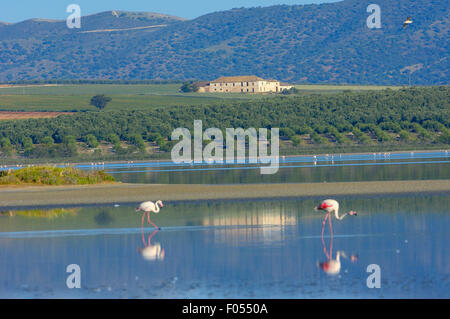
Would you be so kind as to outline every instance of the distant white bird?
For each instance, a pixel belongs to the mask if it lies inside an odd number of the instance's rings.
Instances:
[[[153,223],[150,219],[150,212],[156,213],[160,213],[160,208],[164,207],[164,206],[161,200],[159,200],[155,203],[149,201],[141,203],[137,208],[136,206],[136,212],[140,211],[144,211],[142,218],[142,227],[143,225],[145,216],[147,213],[148,223],[152,224],[155,228],[160,229],[160,228]]]
[[[413,23],[412,19],[413,18],[409,17],[404,21],[403,26],[404,30],[408,25]]]
[[[358,214],[354,211],[351,211],[341,216],[339,216],[339,204],[336,200],[330,199],[326,199],[328,200],[325,200],[319,205],[314,209],[318,210],[322,210],[327,212],[327,214],[332,214],[330,213],[334,212],[336,219],[341,220],[346,216],[348,215],[352,216],[356,216]]]

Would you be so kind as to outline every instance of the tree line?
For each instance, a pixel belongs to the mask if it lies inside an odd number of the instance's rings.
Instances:
[[[300,136],[309,135],[314,144],[325,144],[332,143],[341,144],[354,143],[368,145],[375,143],[410,142],[450,144],[449,126],[450,121],[449,86],[426,88],[413,88],[372,92],[345,92],[334,95],[282,96],[254,101],[225,101],[221,104],[194,106],[162,107],[149,110],[119,110],[96,112],[82,112],[67,116],[60,116],[56,118],[0,121],[0,146],[3,154],[10,154],[14,148],[26,156],[43,157],[61,156],[70,157],[76,152],[76,143],[84,143],[87,147],[96,148],[99,142],[111,143],[117,153],[126,152],[121,146],[122,141],[135,146],[135,150],[145,150],[145,143],[150,142],[157,144],[162,151],[169,151],[171,146],[170,135],[175,128],[184,127],[192,130],[194,120],[203,120],[203,128],[216,127],[225,131],[226,128],[267,128],[278,127],[282,138],[290,140],[295,144],[300,144]]]

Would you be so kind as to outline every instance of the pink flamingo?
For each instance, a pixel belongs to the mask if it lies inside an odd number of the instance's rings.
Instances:
[[[354,210],[339,217],[339,204],[336,200],[326,199],[314,209],[318,210],[322,210],[326,212],[325,218],[322,223],[322,231],[321,236],[324,252],[328,260],[327,262],[321,263],[320,262],[319,267],[329,274],[338,274],[341,268],[340,259],[341,253],[345,256],[342,252],[338,252],[335,261],[332,257],[333,231],[331,221],[331,213],[334,212],[335,218],[341,221],[346,215],[353,216],[357,216],[357,214]],[[325,225],[328,218],[330,233],[330,247],[329,251],[327,250],[324,238],[324,233]]]
[[[136,209],[136,212],[140,211],[144,211],[141,224],[143,229],[144,220],[146,213],[147,215],[148,223],[153,225],[156,229],[160,230],[160,228],[153,223],[150,219],[150,212],[156,213],[156,214],[160,212],[160,208],[164,207],[164,206],[161,200],[159,200],[155,203],[149,201],[141,203]]]
[[[358,214],[354,211],[351,211],[341,216],[339,216],[339,204],[336,200],[328,199],[323,201],[320,205],[315,208],[317,210],[323,210],[327,212],[327,214],[325,218],[324,223],[331,213],[334,212],[335,214],[336,219],[340,220],[344,219],[344,217],[348,215],[352,216],[356,216]]]

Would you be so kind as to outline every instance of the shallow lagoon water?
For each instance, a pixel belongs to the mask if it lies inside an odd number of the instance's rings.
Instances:
[[[159,215],[152,215],[152,220],[162,228],[158,233],[147,225],[141,229],[141,214],[135,212],[132,206],[85,207],[55,211],[4,211],[0,217],[0,297],[7,298],[307,298],[450,298],[450,252],[448,231],[450,220],[448,213],[450,194],[345,197],[338,198],[344,211],[352,209],[359,211],[358,217],[347,217],[341,222],[333,220],[332,259],[341,254],[341,268],[339,274],[329,275],[318,267],[318,263],[327,261],[321,237],[323,215],[312,210],[317,200],[224,201],[191,203],[167,203]],[[68,289],[66,285],[66,267],[70,264],[80,264],[82,289]],[[381,266],[381,289],[369,289],[366,284],[367,268],[371,263]],[[331,238],[326,227],[325,248],[329,252]],[[141,253],[146,246],[151,247],[149,257],[145,259]]]
[[[261,175],[260,167],[265,165],[248,163],[248,158],[244,164],[222,162],[211,164],[205,162],[185,164],[175,164],[169,161],[125,163],[108,163],[104,165],[79,165],[83,169],[105,169],[107,173],[111,174],[119,181],[131,183],[193,184],[280,183],[342,182],[363,181],[406,180],[441,179],[450,179],[450,155],[448,151],[437,151],[435,152],[411,152],[360,154],[335,154],[312,156],[302,156],[280,157],[279,170],[276,174],[268,175]]]

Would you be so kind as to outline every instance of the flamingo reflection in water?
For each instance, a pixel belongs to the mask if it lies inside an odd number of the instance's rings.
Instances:
[[[318,264],[319,268],[323,270],[326,274],[331,275],[337,275],[340,273],[341,267],[341,259],[340,261],[341,256],[345,258],[347,258],[347,256],[344,251],[338,251],[336,255],[336,259],[331,259],[331,257],[325,262],[319,262]],[[357,255],[351,255],[350,258],[351,262],[354,263],[356,262],[358,258]]]
[[[148,236],[147,242],[145,239],[144,230],[143,226],[141,229],[142,240],[144,247],[145,248],[138,248],[138,250],[144,259],[150,261],[163,261],[165,257],[165,250],[162,248],[160,243],[151,244],[151,240],[159,231],[160,230],[156,229]]]
[[[339,216],[339,203],[334,200],[324,200],[320,205],[316,207],[316,210],[324,210],[326,214],[322,223],[322,228],[321,237],[324,253],[328,261],[318,263],[319,268],[323,270],[326,274],[331,275],[338,275],[341,270],[341,257],[348,258],[344,251],[338,251],[336,255],[336,259],[332,259],[333,253],[332,254],[333,242],[333,231],[331,219],[331,213],[334,212],[336,219],[341,221],[346,215],[353,216],[357,216],[357,212],[351,211],[345,215]],[[329,229],[330,231],[330,241],[329,250],[327,249],[324,237],[325,226],[327,221],[328,218]],[[356,262],[358,258],[357,255],[351,255],[349,259],[353,262]]]

